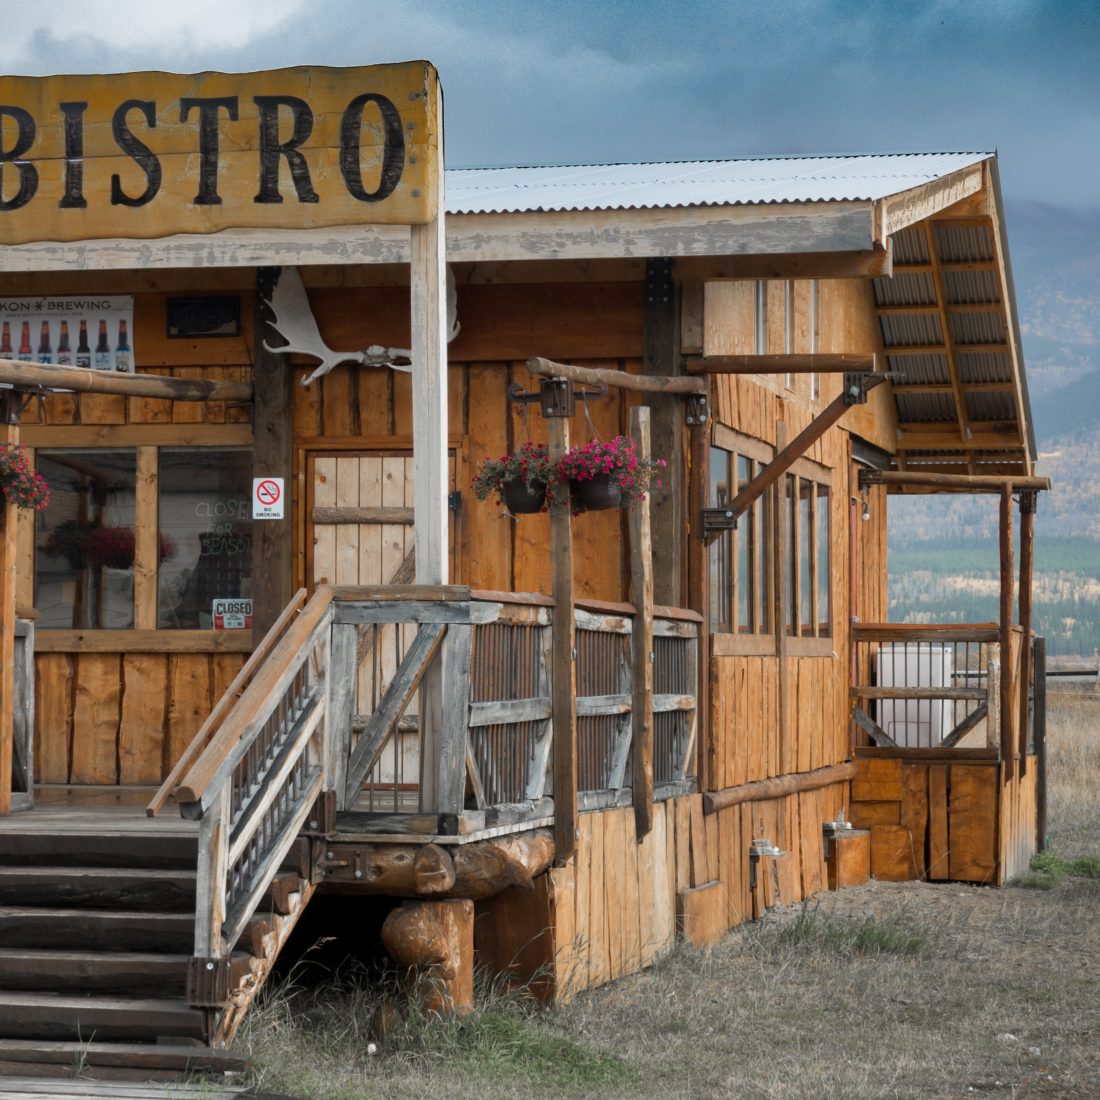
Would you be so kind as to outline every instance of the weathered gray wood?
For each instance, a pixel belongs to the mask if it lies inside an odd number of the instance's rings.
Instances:
[[[392,731],[397,719],[417,691],[429,664],[441,645],[446,627],[441,624],[425,624],[420,626],[416,636],[370,720],[367,728],[357,741],[348,760],[345,785],[345,807],[353,806],[367,774]]]
[[[636,836],[640,839],[652,829],[653,808],[653,716],[655,708],[654,689],[654,559],[648,497],[633,508],[630,514],[631,595],[636,609],[631,635],[631,772]],[[631,433],[636,442],[640,461],[649,461],[651,454],[649,409],[635,406],[631,411]],[[679,316],[678,302],[674,312]],[[678,352],[678,342],[673,354]]]
[[[465,749],[465,760],[466,776],[474,798],[476,808],[483,811],[486,807],[486,798],[482,779],[474,753],[472,741],[467,729]]]
[[[684,621],[655,618],[653,622],[653,633],[655,637],[699,638],[699,628],[697,623]]]
[[[474,602],[415,602],[396,601],[387,603],[338,603],[335,609],[335,622],[357,625],[431,623],[481,624],[496,621],[494,605]]]
[[[511,825],[551,817],[554,812],[554,800],[548,796],[517,803],[501,803],[486,808],[486,826]]]
[[[535,698],[475,703],[469,704],[469,714],[468,725],[473,728],[489,725],[497,725],[541,720],[551,716],[552,705],[549,697]]]
[[[441,813],[458,814],[463,810],[466,772],[467,720],[468,714],[473,627],[467,625],[452,625],[448,629],[440,658],[442,666],[442,726],[437,759],[436,805],[432,808]]]
[[[670,693],[658,693],[653,696],[653,711],[657,713],[665,713],[675,711],[694,711],[697,707],[697,701],[695,695]]]
[[[545,721],[536,736],[529,768],[526,794],[528,799],[536,801],[544,797],[550,772],[553,737],[553,712]],[[538,668],[536,690],[540,696],[550,697],[550,673],[553,657],[553,635],[551,627],[547,627],[540,631],[541,637],[541,658]]]
[[[612,790],[591,790],[583,791],[578,794],[578,807],[581,812],[588,812],[605,809],[630,806],[632,801],[632,795],[629,787]]]
[[[330,657],[327,678],[328,697],[325,708],[325,743],[329,755],[326,765],[326,787],[336,792],[338,811],[346,808],[346,774],[351,745],[358,662],[358,630],[354,625],[334,624],[331,629]]]
[[[259,903],[298,837],[323,786],[322,769],[318,766],[311,770],[303,786],[296,809],[286,818],[276,837],[270,844],[267,855],[252,873],[252,888],[226,915],[223,930],[224,942],[227,950],[233,947],[255,913]]]
[[[231,787],[226,783],[221,785],[200,823],[199,838],[194,939],[194,956],[201,958],[219,958],[225,955],[229,946],[224,942],[223,929],[226,913],[226,881],[230,837]]]
[[[946,736],[942,739],[940,747],[945,748],[950,748],[957,744],[965,735],[988,716],[988,704],[984,702],[961,722]]]
[[[856,698],[874,699],[949,700],[985,700],[987,693],[984,688],[913,687],[897,686],[883,687],[873,686],[856,686],[851,689],[851,697]]]
[[[581,697],[576,700],[576,717],[588,717],[627,714],[631,712],[631,697],[628,693],[614,695]]]
[[[610,615],[590,612],[576,607],[574,613],[575,630],[586,630],[601,633],[612,633],[625,635],[631,633],[632,627],[632,617],[626,616]]]
[[[876,745],[887,747],[898,747],[895,741],[857,704],[852,711],[852,718],[874,741]]]
[[[409,524],[414,523],[414,509],[401,507],[314,507],[311,517],[312,524],[348,525]]]

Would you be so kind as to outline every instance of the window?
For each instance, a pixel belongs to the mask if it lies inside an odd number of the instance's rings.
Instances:
[[[771,636],[774,632],[773,611],[774,590],[772,586],[774,530],[771,494],[765,492],[740,517],[737,529],[722,533],[710,546],[710,607],[712,631],[731,634]],[[711,447],[710,506],[720,507],[726,504],[759,473],[772,457],[771,447],[718,427],[722,442]]]
[[[252,550],[251,525],[251,451],[237,448],[142,448],[39,450],[36,454],[37,467],[51,486],[51,503],[36,516],[35,552],[35,602],[43,629],[212,628],[214,599],[237,600],[250,597]]]
[[[805,638],[829,637],[831,632],[829,580],[830,572],[830,493],[828,484],[812,477],[787,474],[786,479],[786,521],[783,531],[785,580],[786,632],[789,636]],[[806,462],[798,464],[804,468],[813,466]]]
[[[35,515],[36,572],[35,577],[35,605],[43,628],[80,629],[94,628],[125,629],[134,626],[134,593],[136,450],[132,448],[117,450],[53,450],[36,452],[37,468],[51,486],[50,506]]]
[[[719,535],[709,547],[709,607],[712,634],[726,636],[716,653],[775,653],[777,597],[782,596],[780,632],[787,636],[787,652],[808,655],[833,651],[828,641],[832,633],[830,581],[831,503],[830,470],[808,459],[800,459],[776,487],[764,491],[740,517],[737,528]],[[709,507],[724,506],[772,460],[773,448],[716,424],[710,454]]]

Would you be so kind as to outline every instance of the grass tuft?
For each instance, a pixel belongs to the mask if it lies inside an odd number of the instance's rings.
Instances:
[[[1100,879],[1100,856],[1085,856],[1068,859],[1052,849],[1048,849],[1036,854],[1031,861],[1031,873],[1016,880],[1015,885],[1035,889],[1051,889],[1066,877],[1093,879]]]
[[[770,933],[777,949],[823,950],[842,955],[876,956],[881,955],[918,956],[929,954],[933,946],[926,932],[907,925],[899,916],[881,920],[869,915],[861,920],[846,919],[823,913],[817,903],[804,902],[798,915],[793,920]]]

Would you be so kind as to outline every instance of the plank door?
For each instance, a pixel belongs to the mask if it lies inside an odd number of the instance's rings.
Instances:
[[[327,583],[346,587],[415,582],[413,503],[413,456],[410,450],[314,451],[306,455],[307,490],[305,536],[307,587]],[[368,808],[393,812],[416,810],[419,800],[419,734],[415,698],[406,709],[397,734],[383,750],[364,786],[364,800]],[[416,634],[415,626],[384,626],[360,627],[360,656],[354,712],[360,723],[373,712]],[[450,523],[450,574],[454,580],[455,523]],[[456,456],[450,458],[451,489],[455,481]]]

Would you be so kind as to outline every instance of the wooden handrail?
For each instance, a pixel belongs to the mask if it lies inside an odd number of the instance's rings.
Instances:
[[[332,603],[332,586],[320,586],[294,621],[289,624],[261,667],[249,683],[203,752],[186,773],[175,793],[177,803],[197,803],[202,801],[209,785],[213,781],[265,704],[276,691],[280,680],[303,648]]]
[[[954,624],[860,623],[851,626],[851,638],[852,642],[890,641],[996,642],[1000,639],[998,623]]]
[[[169,774],[146,807],[146,815],[153,818],[165,807],[181,780],[208,745],[214,733],[269,655],[290,623],[306,603],[307,593],[305,588],[299,588],[265,636],[251,654],[174,765]]]

